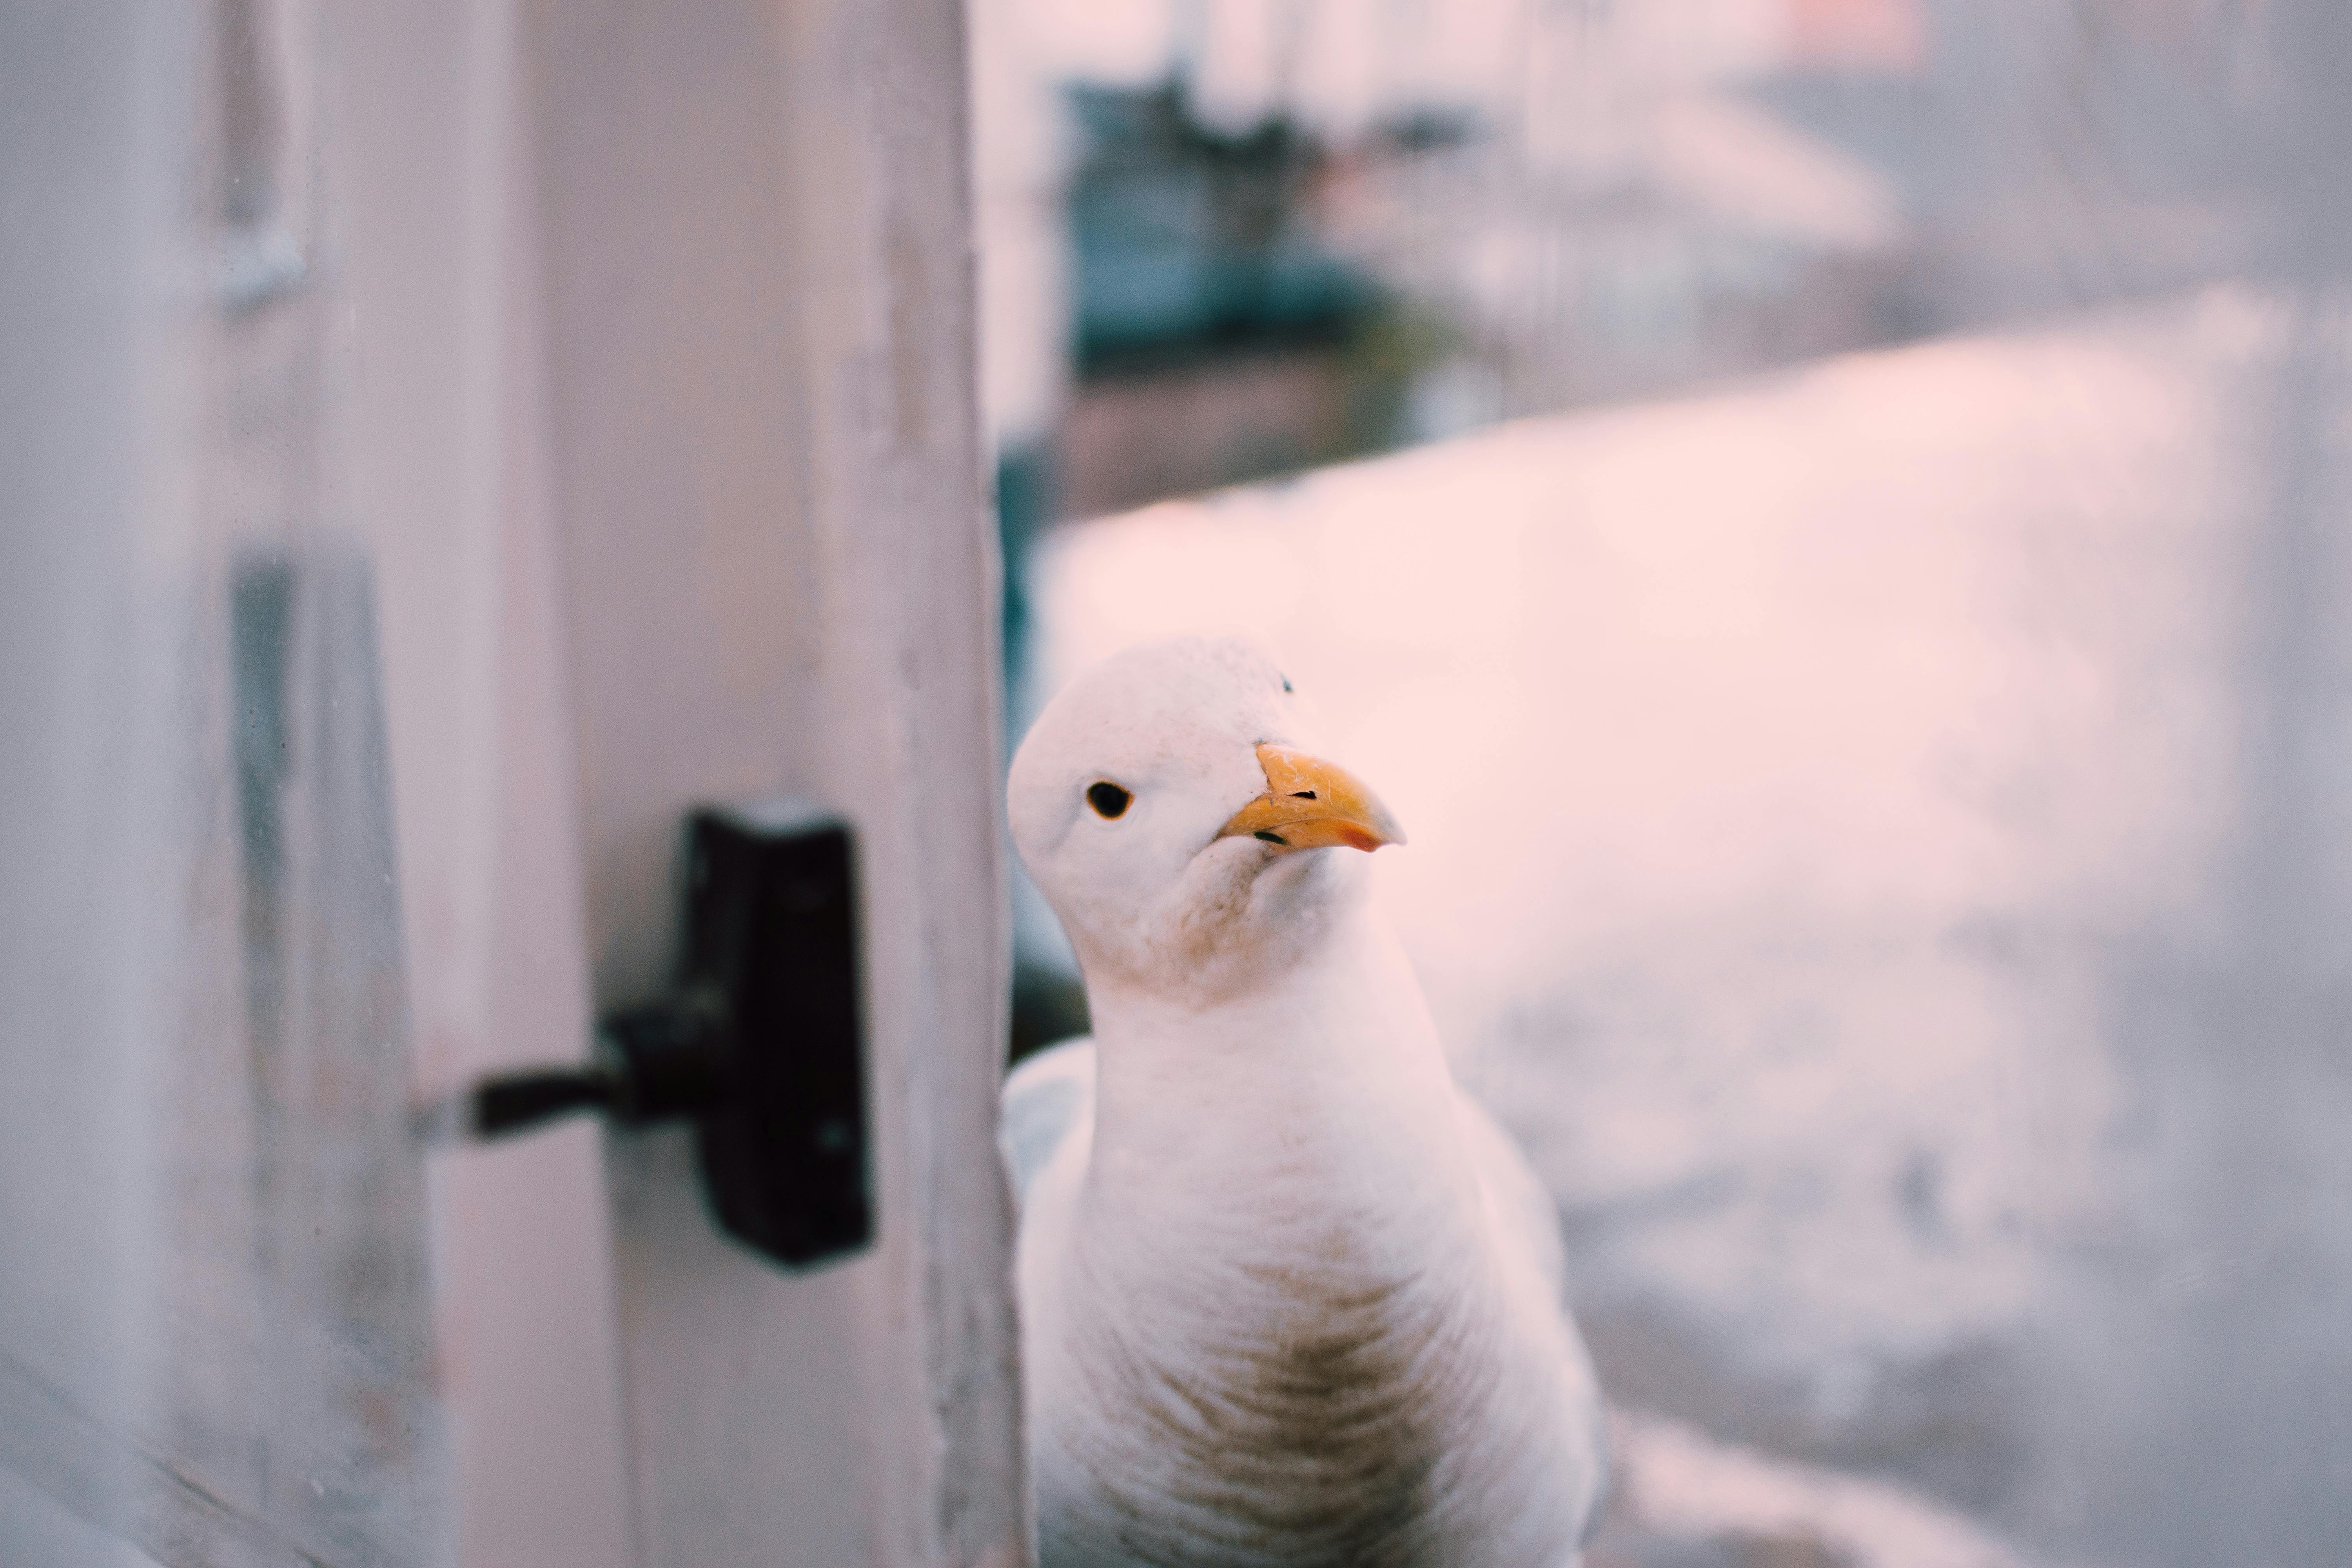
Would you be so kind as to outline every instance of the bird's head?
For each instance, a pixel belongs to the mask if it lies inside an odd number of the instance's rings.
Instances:
[[[1402,830],[1364,784],[1305,745],[1297,695],[1272,658],[1244,641],[1184,638],[1132,648],[1087,671],[1047,704],[1015,756],[1007,790],[1013,838],[1024,865],[1063,921],[1091,983],[1199,997],[1234,992],[1294,966],[1361,895],[1361,864],[1352,852],[1404,841]]]

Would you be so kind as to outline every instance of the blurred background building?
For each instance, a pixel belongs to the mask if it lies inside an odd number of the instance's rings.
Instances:
[[[1075,668],[1144,637],[1231,630],[1269,639],[1414,835],[1377,873],[1469,1081],[1535,1150],[1566,1214],[1584,1320],[1624,1419],[1628,1477],[1594,1563],[2333,1563],[2352,1535],[2352,1050],[2344,1038],[2347,703],[2344,290],[2352,21],[2322,0],[1166,0],[1118,5],[975,0],[984,363],[1008,563],[1013,730]],[[1085,1026],[1051,914],[1022,895],[1015,1049]]]
[[[2263,6],[2179,0],[1973,5],[1947,0],[1393,0],[1354,6],[1286,0],[1155,0],[1092,8],[1047,0],[976,0],[974,16],[988,404],[1010,465],[1009,513],[1074,517],[1524,416],[1671,389],[1837,352],[2139,294],[2223,275],[2255,259],[2266,238],[2244,187],[2250,117],[2273,86]]]

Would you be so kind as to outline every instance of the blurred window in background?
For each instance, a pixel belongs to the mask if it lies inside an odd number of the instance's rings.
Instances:
[[[2352,1521],[2352,1054],[2344,1038],[2351,828],[2346,324],[2352,16],[2326,0],[973,0],[987,402],[999,449],[1013,729],[1083,665],[1143,637],[1234,631],[1271,640],[1326,717],[1330,747],[1393,803],[1414,837],[1377,872],[1469,1082],[1529,1145],[1556,1191],[1628,1472],[1592,1563],[2337,1563]],[[1021,895],[1015,1048],[1084,1029],[1083,999],[1049,912]]]

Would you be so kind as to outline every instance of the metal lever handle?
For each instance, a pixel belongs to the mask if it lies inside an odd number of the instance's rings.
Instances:
[[[690,1119],[695,1124],[705,1196],[719,1226],[772,1259],[799,1267],[864,1247],[872,1237],[853,853],[847,826],[826,814],[782,804],[695,813],[688,837],[687,928],[677,989],[667,998],[610,1013],[600,1023],[595,1060],[582,1068],[531,1069],[487,1079],[426,1117],[426,1132],[436,1138],[490,1138],[522,1131],[560,1116],[590,1110],[625,1128]]]
[[[625,1126],[647,1126],[712,1112],[727,1096],[727,1015],[712,996],[684,996],[608,1013],[597,1035],[597,1058],[583,1068],[537,1068],[488,1077],[467,1091],[464,1131],[474,1138],[500,1138],[588,1109]]]
[[[487,1139],[523,1131],[565,1114],[580,1110],[611,1111],[622,1100],[621,1085],[614,1075],[596,1067],[576,1069],[545,1069],[502,1075],[482,1080],[468,1092],[462,1131],[470,1136]]]
[[[596,1060],[582,1068],[530,1069],[490,1077],[477,1083],[465,1098],[462,1132],[486,1140],[529,1130],[554,1118],[582,1110],[594,1111],[623,1126],[640,1127],[703,1115],[719,1109],[726,1098],[729,1020],[719,999],[706,994],[670,999],[615,1011],[600,1026]]]

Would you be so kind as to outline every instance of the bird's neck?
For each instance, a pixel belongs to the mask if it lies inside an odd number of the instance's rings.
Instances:
[[[1455,1092],[1417,982],[1391,933],[1360,904],[1333,921],[1328,937],[1295,966],[1255,988],[1205,1002],[1113,986],[1091,995],[1098,1049],[1097,1125],[1087,1202],[1092,1219],[1120,1227],[1171,1223],[1234,1224],[1220,1247],[1323,1245],[1335,1225],[1373,1240],[1389,1228],[1458,1233],[1464,1207],[1479,1202],[1475,1173],[1457,1118]]]

